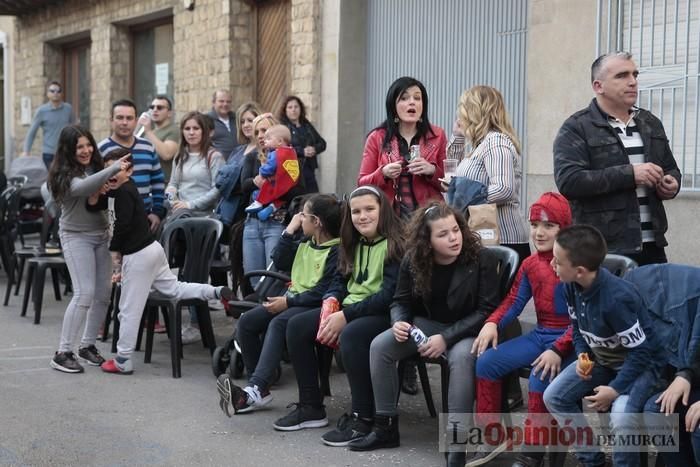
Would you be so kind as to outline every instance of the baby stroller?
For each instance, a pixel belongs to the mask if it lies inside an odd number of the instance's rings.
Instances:
[[[291,280],[290,276],[285,273],[276,270],[272,262],[266,270],[259,270],[251,271],[245,274],[245,278],[257,277],[261,278],[255,288],[254,293],[247,296],[242,300],[233,300],[229,302],[229,314],[235,318],[266,301],[268,297],[281,296],[285,293]],[[236,327],[230,338],[226,340],[223,346],[217,346],[212,355],[212,367],[213,373],[217,377],[226,372],[234,379],[238,379],[243,376],[244,370],[241,348],[236,339]],[[275,382],[279,379],[282,367],[278,367]]]

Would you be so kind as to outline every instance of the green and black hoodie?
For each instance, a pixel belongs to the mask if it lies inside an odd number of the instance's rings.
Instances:
[[[340,240],[335,238],[317,246],[310,237],[295,237],[284,232],[271,256],[276,268],[283,271],[291,271],[291,277],[292,281],[286,295],[288,307],[318,307],[336,272],[338,260],[338,247]]]
[[[348,277],[338,272],[335,276],[324,298],[335,297],[342,303],[342,307],[347,323],[360,316],[388,314],[395,290],[397,281],[400,261],[387,262],[388,244],[385,238],[380,237],[371,242],[363,238],[356,248],[352,274]]]

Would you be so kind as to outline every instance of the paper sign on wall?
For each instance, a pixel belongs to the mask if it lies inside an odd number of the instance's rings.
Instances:
[[[166,94],[169,80],[169,63],[160,63],[155,65],[155,76],[156,94]]]
[[[21,109],[20,120],[22,125],[30,125],[32,120],[31,109],[31,98],[28,96],[21,96]]]

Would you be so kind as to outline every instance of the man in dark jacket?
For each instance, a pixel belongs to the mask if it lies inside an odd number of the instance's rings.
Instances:
[[[638,70],[630,54],[625,52],[617,52],[601,56],[593,62],[591,70],[592,87],[596,95],[588,107],[577,112],[567,119],[559,131],[554,143],[554,176],[559,191],[570,200],[575,224],[585,223],[594,225],[603,233],[610,252],[629,256],[640,264],[667,262],[664,247],[668,244],[664,235],[668,226],[662,201],[675,197],[680,188],[681,175],[672,153],[661,121],[649,112],[635,106],[638,90]]]
[[[214,123],[214,132],[212,136],[212,144],[224,157],[227,161],[233,150],[238,144],[237,139],[236,119],[234,113],[231,109],[232,101],[231,93],[227,90],[220,89],[214,92],[212,99],[212,109],[208,114],[212,119]]]

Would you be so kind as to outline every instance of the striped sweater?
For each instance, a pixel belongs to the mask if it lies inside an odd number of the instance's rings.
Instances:
[[[143,200],[145,209],[147,214],[153,213],[157,215],[162,219],[165,217],[165,209],[163,205],[164,197],[165,181],[163,172],[160,165],[159,159],[152,144],[148,140],[136,137],[131,147],[122,146],[110,137],[101,141],[98,145],[99,150],[103,158],[112,151],[122,147],[130,150],[133,157],[134,171],[131,177],[137,187],[139,193]]]
[[[493,131],[488,133],[479,145],[461,161],[457,168],[456,175],[480,182],[487,187],[487,196],[488,202],[497,204],[499,225],[501,233],[501,243],[507,244],[528,243],[528,234],[519,211],[520,201],[520,190],[522,175],[522,160],[511,140],[505,134]]]

